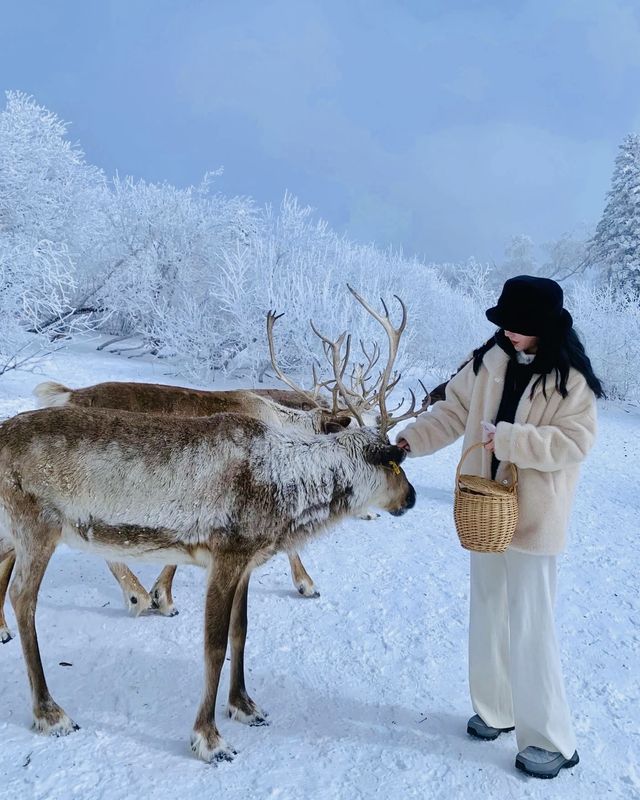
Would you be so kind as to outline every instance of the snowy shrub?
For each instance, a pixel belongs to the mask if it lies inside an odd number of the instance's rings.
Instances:
[[[493,332],[495,328],[485,319],[484,310],[494,302],[494,295],[487,290],[483,282],[484,268],[474,262],[468,266],[470,276],[475,276],[476,280],[464,281],[454,288],[433,268],[425,268],[415,264],[411,271],[412,279],[410,293],[415,345],[414,349],[415,359],[424,366],[425,372],[432,374],[439,380],[449,377],[468,356],[473,349],[483,343]]]
[[[61,333],[70,330],[69,318],[74,311],[69,299],[75,288],[72,263],[65,245],[60,245],[44,240],[31,247],[25,244],[12,246],[6,237],[0,235],[0,374],[23,365],[55,346],[54,342]]]
[[[66,124],[22,92],[8,92],[6,106],[0,113],[0,233],[5,254],[13,248],[21,254],[37,250],[42,242],[48,242],[52,252],[64,253],[65,268],[73,273],[76,293],[84,290],[83,276],[99,261],[109,230],[105,206],[108,197],[103,172],[86,164],[81,150],[67,140]],[[84,306],[88,297],[74,294],[69,301],[76,306]]]
[[[251,201],[241,198],[227,198],[209,193],[210,179],[207,175],[200,186],[178,189],[170,185],[116,178],[113,183],[109,214],[112,226],[110,255],[102,272],[94,277],[98,287],[95,292],[104,311],[101,327],[108,332],[126,335],[138,334],[153,348],[172,347],[170,341],[177,332],[172,329],[172,320],[177,320],[184,305],[185,315],[193,303],[204,303],[211,292],[212,283],[227,250],[251,236],[257,216]],[[186,319],[187,325],[198,321]]]
[[[363,296],[377,312],[384,313],[380,298],[384,298],[394,327],[399,324],[402,314],[394,293],[407,300],[403,276],[404,262],[399,255],[363,245],[356,245],[332,232],[324,222],[313,220],[311,208],[299,205],[297,199],[287,193],[277,215],[270,211],[266,214],[264,228],[251,249],[255,287],[254,308],[255,314],[250,361],[254,374],[260,375],[269,362],[265,328],[265,315],[270,308],[285,314],[276,324],[274,336],[280,365],[288,372],[310,375],[312,363],[327,374],[328,366],[321,342],[309,325],[312,319],[319,332],[333,340],[345,331],[351,334],[353,362],[364,360],[360,342],[370,351],[372,341],[380,342],[382,349],[381,360],[387,358],[387,339],[382,327],[348,292],[347,283]],[[403,337],[397,361],[398,368],[405,368],[415,331],[412,325]]]
[[[571,310],[576,328],[582,339],[596,374],[603,381],[606,394],[611,398],[617,398],[640,402],[640,351],[634,344],[640,340],[640,307],[633,293],[616,287],[610,282],[603,285],[598,283],[575,285],[568,294],[567,305]]]

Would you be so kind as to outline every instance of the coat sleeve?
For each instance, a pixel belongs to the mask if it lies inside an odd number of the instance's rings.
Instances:
[[[592,447],[596,432],[596,412],[595,395],[581,376],[582,380],[569,389],[569,394],[561,402],[553,420],[553,424],[538,426],[528,423],[523,424],[499,422],[494,440],[496,457],[501,461],[508,461],[523,469],[534,469],[545,472],[552,472],[582,461]]]
[[[410,449],[409,457],[428,455],[452,443],[462,435],[465,429],[475,377],[472,364],[468,364],[446,384],[445,399],[436,403],[429,412],[420,415],[415,422],[408,425],[398,433],[396,440],[402,438],[409,442]]]

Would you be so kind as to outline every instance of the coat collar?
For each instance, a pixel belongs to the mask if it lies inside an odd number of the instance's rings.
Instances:
[[[483,359],[483,363],[493,380],[502,386],[509,358],[508,354],[498,345],[494,345],[485,355]],[[524,391],[517,408],[515,421],[519,423],[524,423],[528,418],[531,408],[533,402],[538,395],[542,393],[542,381],[539,382],[535,389],[532,398],[531,395],[532,386],[539,376],[538,374],[534,374]],[[550,391],[554,391],[553,387],[549,387],[549,380],[547,380],[547,396]]]
[[[498,345],[496,344],[485,353],[482,361],[492,377],[497,376],[503,378],[509,358],[508,354]]]

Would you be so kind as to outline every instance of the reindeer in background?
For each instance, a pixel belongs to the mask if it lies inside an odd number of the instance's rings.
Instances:
[[[386,408],[386,389],[392,366],[391,359],[378,386],[380,431],[364,427],[327,435],[316,435],[272,426],[244,415],[226,412],[207,417],[171,417],[98,408],[55,407],[24,413],[0,424],[0,511],[5,523],[0,530],[0,553],[15,552],[15,573],[10,589],[31,687],[35,729],[53,735],[65,735],[78,728],[49,694],[42,665],[35,626],[37,595],[49,559],[60,542],[104,556],[200,565],[208,570],[205,610],[205,691],[195,722],[191,741],[194,752],[205,761],[231,760],[236,752],[222,740],[215,723],[216,696],[228,638],[231,646],[231,678],[227,714],[250,725],[266,724],[266,715],[247,694],[244,676],[244,653],[247,623],[247,591],[252,570],[280,550],[289,550],[339,522],[372,506],[399,516],[415,504],[415,492],[400,466],[405,452],[388,442],[386,431],[407,414],[393,419]],[[346,406],[361,413],[338,368],[336,380]],[[342,336],[334,342],[324,337],[339,368]]]

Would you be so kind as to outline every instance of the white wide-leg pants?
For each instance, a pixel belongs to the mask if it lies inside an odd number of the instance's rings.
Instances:
[[[531,746],[559,752],[567,758],[572,757],[577,747],[565,693],[554,623],[554,609],[556,589],[556,557],[508,550],[502,554],[471,552],[470,582],[469,679],[473,709],[487,725],[502,728],[515,726],[518,750]]]

